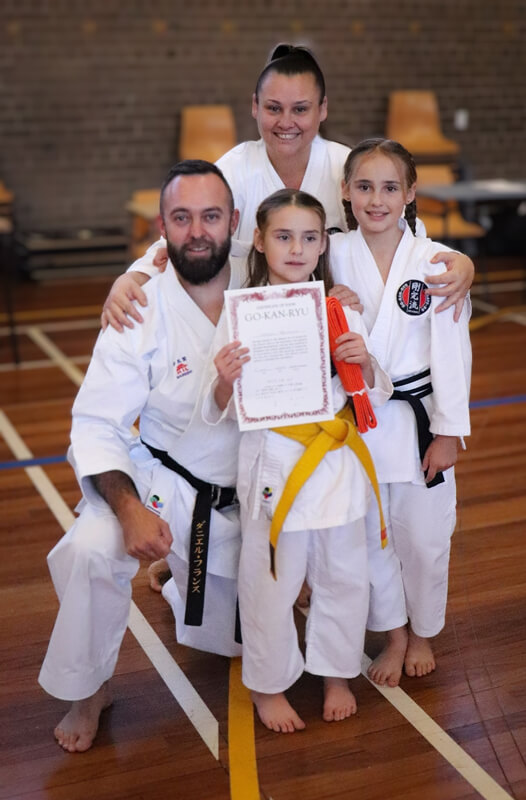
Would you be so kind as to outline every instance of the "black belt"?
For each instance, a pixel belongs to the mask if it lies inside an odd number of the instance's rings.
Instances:
[[[433,436],[429,430],[430,424],[429,418],[426,410],[420,398],[427,396],[432,393],[432,386],[431,382],[405,390],[395,389],[390,399],[401,400],[408,402],[414,413],[416,421],[419,453],[421,462],[423,461],[426,451],[433,440]],[[416,381],[430,376],[430,368],[420,373],[398,381],[392,382],[394,387],[408,386]],[[426,487],[431,488],[444,482],[445,480],[442,472],[437,472],[434,478],[430,481],[426,483]]]
[[[189,567],[186,602],[185,619],[185,624],[191,626],[202,626],[206,580],[207,561],[208,557],[211,508],[219,510],[238,502],[235,488],[218,486],[197,478],[184,467],[170,457],[166,451],[159,450],[141,440],[155,458],[159,459],[164,466],[182,476],[197,492],[191,525],[189,557]]]

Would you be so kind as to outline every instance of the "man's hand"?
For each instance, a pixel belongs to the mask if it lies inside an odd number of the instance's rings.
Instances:
[[[173,539],[168,524],[154,513],[147,510],[143,505],[139,497],[134,483],[127,474],[118,470],[109,471],[92,475],[91,480],[97,492],[108,504],[116,516],[122,528],[125,547],[128,554],[136,558],[152,561],[165,557],[170,550]]]
[[[136,271],[132,271],[123,274],[116,279],[104,304],[101,316],[101,326],[104,331],[109,324],[118,331],[123,333],[124,327],[134,328],[131,318],[142,324],[143,317],[133,303],[135,299],[142,307],[147,306],[147,298],[141,287],[150,279],[147,274]]]
[[[431,263],[445,262],[446,272],[433,276],[426,276],[426,281],[430,284],[444,284],[443,286],[429,289],[427,293],[434,296],[442,296],[446,298],[437,308],[437,312],[443,311],[455,304],[454,321],[459,321],[465,298],[473,282],[475,270],[472,260],[464,254],[449,251],[438,253],[431,259]]]
[[[337,298],[343,306],[347,305],[353,310],[363,313],[363,306],[360,302],[359,296],[347,286],[339,284],[336,284],[329,292],[329,296]]]
[[[125,509],[121,509],[118,516],[123,532],[124,541],[127,553],[135,558],[152,561],[163,558],[169,553],[173,538],[167,523],[155,514],[144,507],[138,498],[135,502],[130,502]]]
[[[458,446],[457,437],[437,435],[433,440],[426,451],[422,464],[423,469],[426,473],[426,482],[431,482],[438,472],[442,471],[454,465],[457,460]]]

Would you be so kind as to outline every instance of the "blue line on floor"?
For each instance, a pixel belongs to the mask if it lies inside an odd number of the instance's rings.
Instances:
[[[25,459],[2,462],[0,462],[0,470],[4,469],[23,468],[34,466],[42,466],[50,464],[61,463],[66,462],[66,455],[51,456],[39,458]]]
[[[54,456],[38,458],[0,462],[0,470],[18,468],[24,468],[32,466],[44,466],[50,464],[63,463],[67,460],[65,455]],[[473,401],[469,404],[471,409],[492,407],[509,404],[526,402],[526,394],[504,397]]]
[[[500,397],[483,400],[472,401],[470,404],[470,409],[489,407],[512,404],[515,403],[522,403],[526,401],[526,393],[521,395],[517,395],[506,397]]]

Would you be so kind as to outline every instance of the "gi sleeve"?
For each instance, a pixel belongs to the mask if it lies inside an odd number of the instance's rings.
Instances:
[[[133,262],[127,270],[129,272],[138,271],[153,277],[159,273],[159,269],[154,265],[153,261],[158,249],[166,247],[166,241],[162,236],[159,240],[151,245],[143,256]]]
[[[137,345],[142,338],[131,330],[121,334],[109,328],[99,335],[87,373],[72,409],[71,458],[80,486],[87,500],[99,506],[105,506],[105,502],[94,489],[89,476],[112,470],[123,471],[135,482],[135,471],[129,452],[133,439],[131,428],[147,401],[149,393],[149,361]]]

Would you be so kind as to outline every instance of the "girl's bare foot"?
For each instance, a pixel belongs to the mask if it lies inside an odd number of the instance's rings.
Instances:
[[[343,678],[329,677],[324,677],[324,695],[323,718],[327,722],[344,720],[357,712],[357,704],[354,696],[349,687],[348,680]]]
[[[284,694],[285,693],[268,694],[252,691],[251,696],[259,717],[262,722],[267,728],[276,732],[291,733],[305,728],[305,724],[289,703]]]
[[[171,572],[167,561],[164,558],[151,563],[148,568],[149,584],[151,589],[157,592],[161,592],[163,584],[171,577]]]
[[[90,748],[97,733],[100,715],[103,710],[110,706],[112,702],[108,682],[105,682],[95,694],[88,698],[73,702],[71,708],[54,730],[55,737],[62,748],[69,752],[84,752]]]
[[[416,676],[420,677],[431,673],[435,668],[436,664],[430,640],[416,635],[409,625],[408,643],[404,665],[407,676]]]
[[[367,672],[370,679],[375,683],[381,686],[386,686],[395,687],[399,684],[406,654],[408,642],[408,634],[406,625],[386,632],[386,643],[382,651],[372,662]]]

